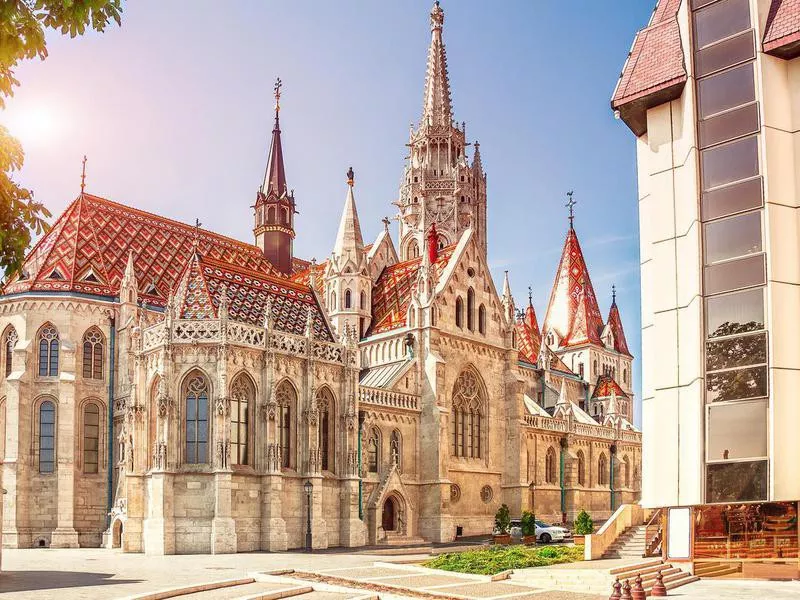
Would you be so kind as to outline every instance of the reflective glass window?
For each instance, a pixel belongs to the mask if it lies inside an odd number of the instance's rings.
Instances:
[[[734,403],[710,406],[708,410],[708,433],[707,460],[710,462],[767,457],[768,452],[767,445],[767,400],[763,401]]]
[[[696,77],[702,77],[709,74],[755,58],[755,43],[754,34],[751,30],[742,34],[699,51],[695,56]]]
[[[706,295],[711,295],[727,291],[731,291],[742,288],[765,284],[765,263],[763,254],[725,262],[704,268],[704,287]]]
[[[763,206],[762,177],[751,179],[716,189],[702,195],[701,204],[702,220],[708,220]]]
[[[703,189],[708,190],[719,186],[755,176],[759,174],[757,137],[751,136],[737,141],[703,150],[701,154],[701,161],[703,177]]]
[[[706,309],[705,313],[707,337],[711,338],[715,337],[760,330],[764,328],[764,296],[762,287],[706,299]]]
[[[713,264],[721,261],[757,253],[762,251],[761,230],[761,211],[756,211],[704,224],[705,238],[705,265]]]
[[[713,43],[749,29],[750,23],[749,0],[723,0],[694,13],[694,31],[696,48],[700,49]]]
[[[707,464],[707,487],[706,502],[711,503],[763,500],[767,498],[768,463],[764,461],[720,463]]]
[[[708,402],[754,399],[767,396],[768,385],[767,366],[754,367],[710,373],[706,373],[706,398]]]
[[[699,117],[705,119],[717,113],[755,101],[755,87],[753,69],[753,63],[748,63],[703,79],[698,82]]]

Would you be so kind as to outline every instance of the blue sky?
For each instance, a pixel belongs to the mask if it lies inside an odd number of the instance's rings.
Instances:
[[[236,2],[139,0],[126,3],[122,27],[74,40],[50,34],[48,60],[27,62],[16,72],[22,84],[0,120],[21,136],[28,155],[20,180],[57,215],[79,192],[81,157],[88,154],[87,191],[190,223],[199,218],[207,228],[245,240],[252,239],[251,205],[263,175],[272,121],[272,84],[277,75],[284,81],[281,117],[287,177],[298,203],[296,255],[321,259],[331,251],[345,194],[345,172],[351,164],[356,172],[356,196],[365,240],[374,239],[398,192],[410,122],[420,119],[431,0],[243,1]],[[603,313],[607,313],[612,282],[618,286],[618,302],[635,361],[635,384],[640,387],[640,331],[638,230],[634,137],[609,109],[609,99],[636,31],[645,25],[654,5],[650,0],[618,0],[614,2],[519,0],[443,0],[447,52],[456,120],[466,121],[468,139],[479,140],[488,177],[490,262],[498,288],[507,268],[518,305],[524,303],[531,284],[538,316],[542,319],[567,227],[565,193],[573,188],[578,202],[575,222]]]

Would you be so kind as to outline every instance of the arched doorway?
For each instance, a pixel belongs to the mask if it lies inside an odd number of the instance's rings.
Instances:
[[[116,519],[112,526],[112,548],[120,548],[121,546],[123,530],[123,524],[121,519]]]
[[[396,530],[397,514],[397,507],[395,499],[391,496],[386,498],[383,506],[382,519],[382,529],[387,532]]]

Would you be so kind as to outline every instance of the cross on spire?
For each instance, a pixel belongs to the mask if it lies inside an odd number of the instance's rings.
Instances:
[[[88,156],[84,155],[82,162],[81,186],[81,195],[83,195],[85,188],[86,166],[87,161],[87,157]]]
[[[573,192],[572,190],[567,193],[568,201],[565,205],[569,210],[569,215],[570,229],[572,229],[574,224],[574,206],[578,203],[573,197]]]
[[[390,219],[386,216],[384,216],[382,220],[382,224],[383,223],[386,230],[388,231],[388,230],[390,226]]]
[[[199,220],[199,219],[196,218],[193,235],[193,244],[195,249],[197,249],[198,244],[199,240],[199,231],[202,224]]]
[[[532,287],[530,286],[528,286],[528,291],[529,305],[532,305]]]
[[[616,288],[615,284],[612,284],[612,304],[615,304],[616,302]]]
[[[280,108],[280,102],[282,82],[278,76],[274,85],[275,108],[276,114],[276,118]]]

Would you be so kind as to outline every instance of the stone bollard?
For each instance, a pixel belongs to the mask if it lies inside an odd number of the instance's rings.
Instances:
[[[631,593],[631,588],[630,583],[628,579],[626,579],[623,585],[622,590],[622,594],[619,600],[633,600]]]
[[[642,580],[641,576],[637,574],[631,594],[633,600],[646,600],[646,593],[644,589],[642,584]]]
[[[610,595],[609,600],[621,600],[621,594],[620,592],[622,587],[619,581],[619,577],[617,577],[612,587],[613,589],[611,596]]]
[[[651,590],[651,596],[656,597],[662,597],[667,596],[667,590],[664,584],[662,572],[658,571],[656,575],[656,580],[654,585]]]

